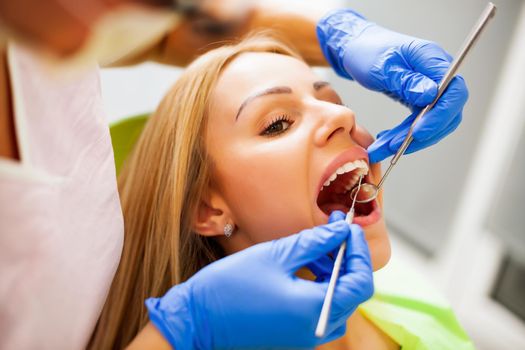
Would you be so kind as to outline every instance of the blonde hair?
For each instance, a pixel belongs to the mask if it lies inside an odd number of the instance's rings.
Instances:
[[[125,224],[125,233],[123,253],[105,305],[89,346],[93,349],[109,349],[125,347],[148,321],[147,311],[144,306],[144,300],[149,297],[161,296],[173,286],[186,280],[204,266],[222,257],[224,253],[217,241],[192,232],[192,220],[201,200],[205,195],[210,182],[210,161],[206,155],[205,136],[210,96],[222,70],[239,55],[246,52],[270,52],[292,56],[300,59],[299,55],[289,46],[267,34],[259,34],[251,36],[237,44],[222,47],[206,53],[190,65],[167,94],[147,123],[132,153],[125,163],[118,182]]]

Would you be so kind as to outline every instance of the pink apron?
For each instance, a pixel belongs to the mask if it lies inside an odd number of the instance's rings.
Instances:
[[[98,70],[96,66],[69,80],[54,80],[51,73],[40,64],[38,58],[18,47],[10,46],[8,56],[18,143],[21,157],[20,163],[0,158],[0,349],[81,349],[85,347],[101,310],[120,258],[123,236],[123,222],[116,184],[114,160],[108,127],[103,109],[99,83]]]

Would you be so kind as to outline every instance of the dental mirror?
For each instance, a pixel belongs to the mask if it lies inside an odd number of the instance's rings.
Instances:
[[[363,183],[360,188],[356,186],[352,190],[350,194],[352,200],[354,200],[358,203],[367,203],[377,198],[379,191],[379,187],[375,185],[368,183]]]
[[[378,185],[368,183],[364,183],[359,187],[354,187],[350,193],[352,200],[355,198],[357,203],[367,203],[377,198],[379,191],[390,172],[409,146],[413,139],[412,135],[414,128],[417,123],[428,111],[432,109],[446,89],[463,61],[466,55],[471,49],[488,22],[495,14],[496,8],[493,3],[489,3],[485,9],[462,46],[459,52],[441,81],[438,87],[438,94],[431,104],[427,105],[417,116],[412,123],[410,128],[403,143],[392,159],[389,166]]]

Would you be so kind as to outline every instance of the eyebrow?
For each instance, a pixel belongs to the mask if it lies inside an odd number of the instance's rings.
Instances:
[[[242,111],[246,106],[248,104],[257,98],[264,96],[276,94],[290,94],[293,92],[291,88],[287,86],[278,86],[270,88],[261,91],[256,93],[246,98],[239,108],[234,121],[237,121]],[[317,91],[326,86],[330,86],[329,82],[323,81],[317,81],[313,83],[313,88]]]

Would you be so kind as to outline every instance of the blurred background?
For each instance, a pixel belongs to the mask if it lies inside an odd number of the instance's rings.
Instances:
[[[499,11],[460,70],[469,85],[470,98],[463,115],[463,122],[458,130],[435,147],[400,159],[400,165],[391,175],[385,188],[385,212],[393,243],[393,259],[401,260],[425,276],[448,297],[463,325],[479,349],[525,349],[525,183],[525,148],[525,2],[521,0],[494,1]],[[368,0],[364,1],[340,1],[342,6],[348,6],[388,28],[437,42],[454,56],[486,4],[484,0],[440,1],[394,0]],[[160,99],[182,71],[176,68],[149,63],[127,68],[102,69],[102,87],[107,112],[111,121],[154,110]],[[339,78],[328,69],[319,69],[319,73],[331,82],[349,107],[355,111],[359,122],[374,134],[401,121],[409,112],[406,108],[379,94],[367,91],[352,82]]]

